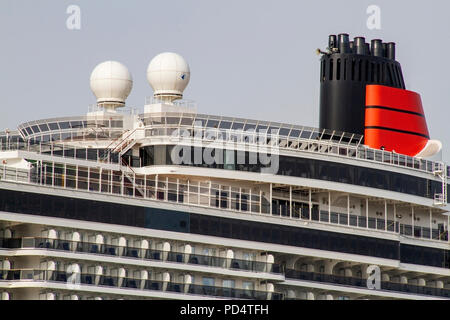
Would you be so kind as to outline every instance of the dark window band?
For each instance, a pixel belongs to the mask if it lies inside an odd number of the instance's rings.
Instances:
[[[337,182],[368,187],[414,195],[429,198],[434,198],[434,193],[440,193],[442,186],[440,182],[428,179],[405,174],[370,168],[345,164],[329,161],[286,156],[279,156],[277,175],[298,177]],[[208,164],[204,162],[200,163],[195,163],[194,154],[198,152],[202,153],[204,149],[196,151],[197,147],[191,147],[191,163],[182,165],[207,168],[211,168],[251,172],[258,172],[271,165],[253,164],[249,163],[249,159],[253,158],[256,159],[257,155],[245,151],[245,163],[239,164],[237,160],[237,155],[235,151],[225,149],[228,152],[232,152],[233,164],[224,164],[216,163]],[[161,165],[172,165],[170,154],[173,147],[172,145],[161,145],[159,146],[150,146],[142,147],[140,151],[142,162],[142,166]],[[372,157],[376,156],[372,152]]]
[[[407,245],[402,245],[397,241],[347,234],[289,226],[220,217],[215,217],[179,211],[121,204],[115,203],[42,194],[0,189],[0,211],[61,218],[105,223],[204,235],[285,245],[384,258],[398,260],[408,263],[446,268],[450,268],[450,251],[441,249]]]

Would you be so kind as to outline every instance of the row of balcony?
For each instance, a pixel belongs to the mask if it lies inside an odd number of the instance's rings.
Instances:
[[[145,249],[134,247],[112,245],[78,241],[73,241],[42,238],[0,238],[0,248],[16,249],[21,248],[32,248],[69,251],[73,252],[125,257],[148,260],[156,260],[207,266],[240,270],[255,272],[262,272],[281,273],[280,265],[276,264],[250,260],[232,259],[224,257],[214,256],[150,249]]]
[[[153,280],[123,277],[107,276],[93,274],[75,273],[70,274],[65,272],[30,269],[21,269],[17,270],[0,270],[0,281],[20,281],[24,280],[43,281],[60,282],[67,283],[70,289],[77,285],[92,285],[99,286],[145,290],[198,295],[220,297],[236,299],[273,300],[282,300],[284,296],[280,293],[253,290],[211,286]]]
[[[0,239],[0,248],[38,248],[97,254],[173,262],[184,263],[258,272],[284,273],[286,279],[296,279],[343,285],[356,287],[367,288],[367,280],[360,277],[351,277],[312,272],[300,271],[290,269],[282,270],[278,264],[272,264],[262,262],[219,257],[158,250],[116,246],[92,243],[40,238],[15,238]],[[450,298],[450,289],[417,285],[387,281],[380,281],[382,290],[444,297]],[[118,280],[122,279],[120,285],[125,287],[134,286],[137,280],[126,278],[101,276],[95,284],[117,286]],[[0,275],[0,280],[14,280],[27,278],[32,279],[29,274],[26,276],[16,270],[4,271]],[[189,284],[189,290],[196,294],[201,294],[206,290],[212,290],[213,294],[206,295],[221,295],[216,287],[200,286]],[[59,281],[66,281],[68,275],[64,272],[55,272],[50,280]],[[184,284],[177,283],[169,285],[167,291],[181,290],[179,292],[187,292]],[[92,275],[81,274],[81,283],[92,284]],[[155,281],[145,285],[152,287],[159,288]],[[237,291],[232,291],[239,293],[239,289],[232,289]]]
[[[293,279],[311,281],[333,284],[345,285],[355,287],[367,288],[367,279],[343,276],[312,272],[301,271],[290,269],[286,269],[285,274],[286,279]],[[402,293],[435,296],[450,298],[450,289],[415,285],[411,284],[386,281],[381,281],[381,290],[393,291]]]

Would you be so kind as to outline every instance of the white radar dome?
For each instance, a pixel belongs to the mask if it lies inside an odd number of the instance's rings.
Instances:
[[[182,98],[183,92],[190,80],[190,69],[188,64],[182,56],[178,54],[169,52],[165,52],[154,57],[149,64],[147,70],[147,78],[154,91],[154,97],[159,99],[171,101]]]
[[[125,101],[131,91],[133,82],[131,74],[124,65],[116,61],[106,61],[97,65],[92,72],[90,78],[90,87],[97,99],[97,104],[109,108],[113,108],[120,107],[125,105]]]

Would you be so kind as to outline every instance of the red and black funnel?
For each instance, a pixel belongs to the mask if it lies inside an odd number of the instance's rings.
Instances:
[[[405,86],[401,66],[395,59],[395,42],[384,43],[378,39],[372,40],[370,44],[365,42],[365,38],[357,37],[351,42],[347,33],[336,36],[332,34],[329,38],[328,53],[323,55],[321,59],[320,82],[320,128],[365,135],[365,144],[374,148],[379,148],[409,155],[416,155],[425,145],[429,139],[428,132],[419,94],[405,90]]]

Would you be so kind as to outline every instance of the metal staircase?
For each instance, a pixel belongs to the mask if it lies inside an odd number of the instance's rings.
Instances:
[[[123,133],[121,137],[115,140],[108,146],[107,145],[107,149],[111,149],[112,152],[117,153],[123,154],[129,150],[134,145],[136,141],[134,138],[135,133],[136,133],[139,128],[136,128],[132,130],[128,130]]]
[[[134,171],[130,165],[122,156],[134,146],[137,142],[136,137],[136,132],[143,128],[136,128],[132,130],[125,130],[122,135],[111,142],[106,148],[108,150],[112,153],[118,153],[119,159],[119,163],[121,167],[126,167],[121,170],[123,173],[123,178],[127,180],[132,186],[133,190],[133,196],[138,192],[142,198],[145,196],[145,191],[143,188],[136,185],[135,177],[136,175]],[[108,156],[106,153],[106,157]]]
[[[437,206],[443,206],[447,205],[447,167],[445,163],[443,162],[437,162],[433,163],[433,174],[441,179],[442,183],[442,186],[441,193],[435,193],[434,196],[434,205]]]
[[[105,147],[105,150],[109,150],[109,152],[104,154],[104,156],[100,159],[105,161],[108,159],[109,153],[118,153],[119,158],[129,150],[136,144],[135,134],[140,128],[136,128],[132,130],[125,130],[120,137],[118,137],[112,141],[109,145]],[[122,163],[120,160],[120,164],[122,165]]]
[[[127,170],[122,170],[124,176],[124,180],[126,178],[132,184],[134,191],[133,197],[134,195],[135,197],[135,193],[138,192],[140,193],[140,197],[145,197],[145,190],[140,187],[136,185],[135,176],[136,176],[134,171],[132,168],[125,160],[121,158],[121,162],[120,160],[121,165],[126,166]]]

